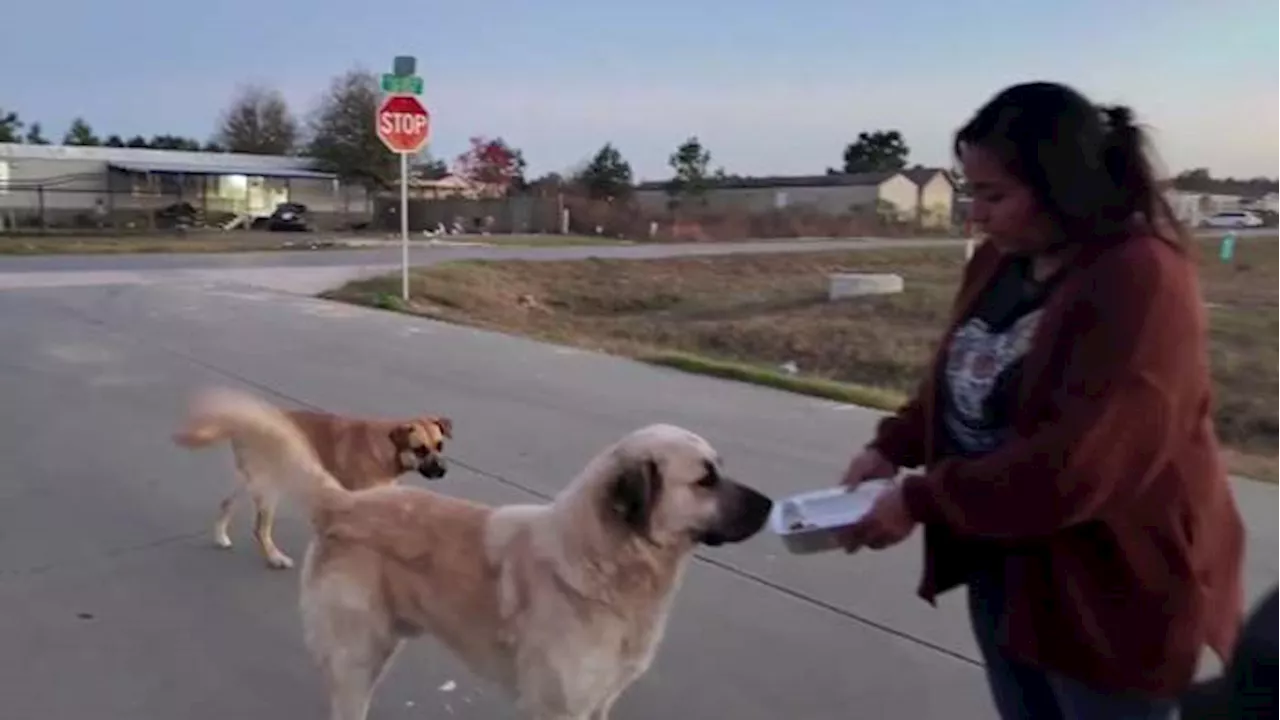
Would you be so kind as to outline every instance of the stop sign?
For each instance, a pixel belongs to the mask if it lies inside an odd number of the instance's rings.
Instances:
[[[416,153],[428,142],[430,134],[430,114],[414,95],[390,95],[383,100],[377,111],[377,135],[387,148],[395,153],[410,154]]]

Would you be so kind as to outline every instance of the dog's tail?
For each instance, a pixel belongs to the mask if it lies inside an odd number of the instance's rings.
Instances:
[[[313,509],[328,499],[347,494],[346,490],[325,468],[308,439],[283,410],[248,392],[227,388],[215,388],[199,392],[192,401],[185,427],[173,435],[173,441],[182,447],[199,448],[224,439],[234,439],[255,462],[266,463],[261,475],[283,492],[300,500]]]

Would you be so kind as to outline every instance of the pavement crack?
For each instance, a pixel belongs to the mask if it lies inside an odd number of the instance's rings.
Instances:
[[[202,530],[165,536],[144,542],[107,549],[106,551],[90,556],[8,570],[0,570],[0,579],[37,576],[51,571],[82,567],[100,562],[105,559],[114,559],[201,537],[207,532]]]

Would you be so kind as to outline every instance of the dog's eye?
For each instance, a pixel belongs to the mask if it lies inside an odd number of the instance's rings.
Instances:
[[[714,488],[720,481],[720,474],[716,465],[709,461],[703,461],[705,473],[695,484],[699,487],[706,488]]]

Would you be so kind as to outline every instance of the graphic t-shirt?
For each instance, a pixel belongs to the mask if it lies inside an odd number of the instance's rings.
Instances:
[[[947,454],[975,456],[990,452],[1002,444],[1011,432],[1011,394],[1017,390],[1022,362],[1031,345],[1042,315],[1044,301],[1049,293],[1051,283],[1039,283],[1032,279],[1030,259],[1011,259],[979,297],[968,315],[952,334],[940,377],[941,415]]]

